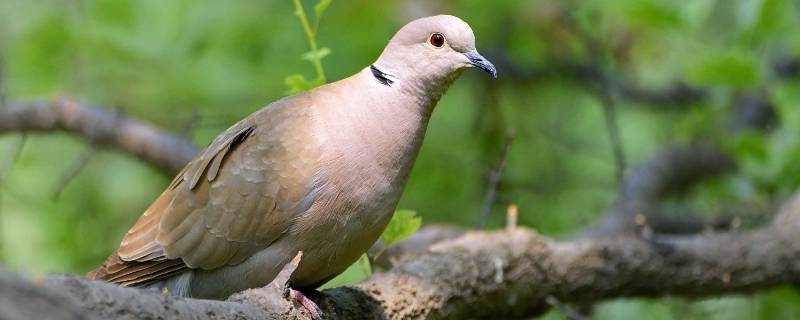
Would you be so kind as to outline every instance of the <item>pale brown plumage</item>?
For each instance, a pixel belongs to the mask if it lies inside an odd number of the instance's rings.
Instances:
[[[315,287],[341,272],[367,250],[380,234],[394,210],[422,140],[430,114],[439,98],[464,67],[477,66],[494,74],[494,67],[474,51],[474,36],[466,23],[453,16],[436,16],[416,20],[398,31],[376,63],[353,76],[299,95],[278,100],[239,122],[220,135],[180,172],[167,188],[144,213],[123,239],[119,250],[88,277],[129,286],[152,286],[166,288],[175,294],[206,298],[224,298],[234,292],[267,284],[298,251],[304,251],[303,259],[292,277],[292,284],[301,287]],[[447,46],[437,47],[428,40],[432,33],[442,33],[447,39]]]

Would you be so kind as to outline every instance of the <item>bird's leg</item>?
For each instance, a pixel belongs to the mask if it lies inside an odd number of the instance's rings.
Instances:
[[[297,290],[287,286],[286,289],[286,295],[294,301],[299,302],[309,313],[314,320],[322,320],[322,312],[320,308],[315,301],[307,296],[311,296],[315,298],[319,298],[319,293],[315,290],[308,291],[304,294],[301,290]]]

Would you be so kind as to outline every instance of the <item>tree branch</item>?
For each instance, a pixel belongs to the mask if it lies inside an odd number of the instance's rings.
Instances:
[[[503,176],[503,172],[507,164],[509,152],[514,139],[515,134],[513,129],[507,130],[505,141],[502,147],[499,158],[496,163],[487,174],[487,188],[484,197],[483,203],[477,217],[475,227],[481,229],[485,228],[487,222],[490,216],[492,208],[497,201],[498,189]]]
[[[162,131],[144,123],[98,107],[89,106],[67,98],[57,98],[51,101],[40,101],[20,103],[11,103],[8,107],[0,108],[0,133],[35,132],[64,131],[80,136],[98,146],[116,148],[157,167],[170,176],[175,174],[196,155],[197,149],[188,141],[176,135]]]
[[[711,145],[703,143],[697,143],[686,146],[678,146],[670,148],[656,155],[650,160],[634,170],[626,176],[619,191],[620,195],[611,208],[606,211],[598,223],[582,231],[581,237],[595,238],[635,231],[639,225],[637,217],[644,218],[648,224],[657,228],[663,224],[669,228],[676,225],[693,230],[701,230],[706,226],[707,221],[697,218],[687,218],[675,224],[660,214],[662,200],[668,196],[680,193],[700,181],[726,173],[730,172],[736,168],[734,161],[730,157]]]
[[[558,242],[545,238],[526,228],[517,228],[511,231],[469,232],[457,238],[432,245],[424,252],[402,256],[396,267],[385,273],[378,273],[359,285],[325,290],[319,303],[325,314],[341,319],[467,318],[527,317],[540,314],[549,308],[548,297],[552,296],[564,303],[587,303],[618,297],[658,297],[668,295],[692,298],[731,293],[751,292],[780,285],[800,284],[800,242],[797,235],[800,225],[800,197],[785,206],[774,224],[750,232],[731,232],[678,237],[656,237],[650,240],[631,235],[600,239]],[[160,317],[239,319],[304,318],[302,310],[279,297],[279,286],[269,290],[256,289],[237,294],[234,302],[211,301],[172,297],[158,292],[117,287],[113,285],[70,276],[49,276],[37,290],[50,292],[68,302],[64,308],[78,307],[89,316],[122,318]],[[0,301],[19,294],[11,289],[0,292]],[[54,310],[40,309],[43,314]]]

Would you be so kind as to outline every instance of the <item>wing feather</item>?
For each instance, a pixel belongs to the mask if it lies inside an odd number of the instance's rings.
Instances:
[[[307,197],[315,195],[315,160],[320,158],[318,148],[309,148],[303,138],[307,125],[296,122],[309,118],[309,108],[288,108],[284,102],[283,106],[268,107],[238,123],[219,136],[177,175],[168,187],[145,212],[125,236],[117,253],[111,256],[104,265],[89,274],[90,278],[99,279],[126,285],[140,285],[167,278],[191,268],[213,269],[226,265],[237,264],[279,238],[292,222],[294,216],[305,211],[312,202]]]

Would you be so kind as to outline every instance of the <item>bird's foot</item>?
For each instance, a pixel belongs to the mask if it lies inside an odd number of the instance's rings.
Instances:
[[[302,292],[289,287],[287,287],[287,294],[292,300],[300,303],[309,313],[313,320],[322,320],[322,312],[320,308],[315,301],[308,297]],[[313,296],[317,296],[320,294],[315,290],[306,294]]]

